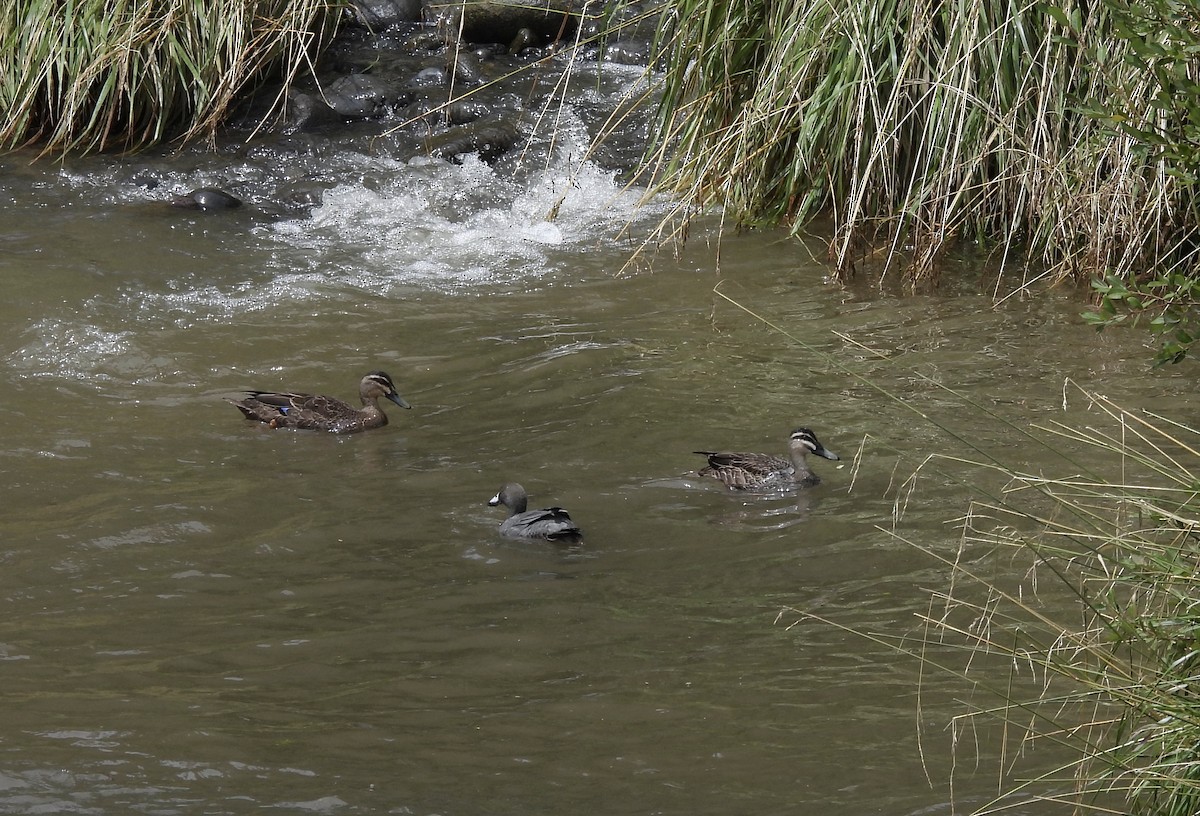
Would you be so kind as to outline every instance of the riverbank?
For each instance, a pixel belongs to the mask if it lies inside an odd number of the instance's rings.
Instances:
[[[835,224],[830,256],[842,280],[859,273],[898,278],[913,290],[931,285],[963,247],[988,252],[1005,271],[1009,291],[1047,279],[1097,285],[1101,306],[1089,319],[1099,328],[1139,319],[1161,338],[1160,362],[1178,362],[1200,335],[1200,185],[1200,127],[1194,114],[1200,93],[1193,55],[1200,44],[1200,10],[1166,0],[993,6],[882,2],[774,4],[754,1],[730,13],[710,0],[680,0],[671,7],[678,24],[664,39],[666,73],[660,114],[652,133],[666,168],[664,185],[681,197],[680,213],[721,205],[733,224],[788,225],[798,234],[818,215]]]

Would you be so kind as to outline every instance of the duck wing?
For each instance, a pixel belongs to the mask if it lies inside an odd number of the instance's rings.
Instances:
[[[247,401],[251,400],[280,409],[283,414],[293,408],[303,406],[307,400],[313,399],[314,395],[292,392],[277,392],[269,391],[247,390]]]
[[[341,400],[324,395],[293,392],[247,391],[247,399],[232,402],[249,418],[268,423],[275,427],[288,427],[302,429],[338,431],[360,420],[360,411]]]
[[[278,407],[263,402],[252,396],[241,400],[225,399],[241,411],[246,419],[267,423],[278,423],[284,416]]]
[[[740,489],[759,487],[765,483],[792,469],[791,463],[779,457],[760,453],[732,452],[694,451],[700,455],[707,456],[708,466],[699,471],[699,476],[710,476],[716,478],[731,488]]]
[[[560,507],[552,507],[544,509],[528,511],[511,516],[502,523],[500,529],[503,534],[516,537],[539,538],[561,541],[578,541],[582,536],[582,531],[573,521],[567,511]]]

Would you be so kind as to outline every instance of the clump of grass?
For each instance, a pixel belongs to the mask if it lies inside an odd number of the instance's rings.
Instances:
[[[741,224],[803,224],[817,215],[831,215],[836,229],[830,253],[843,276],[870,259],[882,259],[884,272],[902,268],[913,282],[932,278],[944,253],[963,238],[1001,248],[1004,258],[1019,257],[1031,268],[1067,277],[1146,269],[1176,250],[1182,235],[1197,228],[1190,184],[1164,164],[1164,158],[1086,107],[1087,101],[1119,99],[1127,117],[1162,117],[1158,88],[1128,60],[1131,38],[1115,27],[1110,0],[1095,3],[949,3],[882,0],[723,3],[718,0],[677,0],[666,46],[668,67],[655,151],[666,186],[695,208],[723,205]]]
[[[336,1],[327,0],[74,0],[14,0],[0,9],[0,108],[6,115],[0,126],[0,150],[35,143],[47,151],[130,150],[173,138],[189,139],[213,135],[244,89],[274,74],[289,80],[306,65],[306,60],[333,31]]]
[[[1041,429],[1061,452],[1088,446],[1114,469],[1106,475],[1087,469],[1070,478],[1048,478],[982,463],[1009,479],[999,500],[978,504],[963,518],[960,550],[948,556],[927,549],[952,569],[948,589],[933,594],[919,649],[903,648],[933,667],[950,671],[971,685],[975,708],[955,720],[956,734],[974,728],[984,720],[999,720],[1008,743],[1000,777],[1002,796],[975,812],[1001,812],[1017,798],[1064,802],[1077,809],[1190,816],[1200,812],[1200,431],[1151,413],[1125,411],[1102,397],[1088,394],[1093,410],[1107,419],[1105,426],[1077,429],[1056,423]],[[1023,781],[1011,776],[1013,754],[1040,740],[1065,747],[1074,758],[1044,774]],[[963,667],[957,669],[944,656],[947,649],[963,651]],[[1014,577],[1014,565],[1024,564],[1024,578]]]

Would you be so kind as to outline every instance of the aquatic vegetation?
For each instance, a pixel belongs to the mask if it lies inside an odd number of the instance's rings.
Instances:
[[[719,204],[740,224],[791,224],[797,231],[818,215],[832,218],[831,256],[844,277],[866,264],[915,284],[935,277],[945,252],[965,240],[992,249],[1001,264],[1018,261],[1025,281],[1044,275],[1082,279],[1109,272],[1126,279],[1171,261],[1195,270],[1196,203],[1193,172],[1200,150],[1194,137],[1196,94],[1171,94],[1195,86],[1194,42],[1200,31],[1194,4],[1155,0],[1140,27],[1124,22],[1118,1],[1010,4],[907,2],[720,3],[713,0],[677,0],[663,38],[668,64],[653,155],[664,173],[662,183],[693,209]]]
[[[1157,241],[1152,274],[1140,275],[1119,267],[1092,282],[1098,298],[1098,309],[1083,316],[1099,329],[1144,317],[1160,341],[1157,364],[1180,362],[1188,353],[1200,330],[1200,247],[1194,237],[1200,218],[1200,197],[1196,193],[1200,175],[1200,74],[1194,56],[1200,49],[1200,7],[1193,3],[1181,3],[1176,0],[1110,0],[1115,30],[1126,47],[1119,65],[1110,73],[1110,95],[1093,101],[1088,111],[1114,139],[1132,143],[1132,153],[1142,161],[1168,177],[1181,193],[1167,206],[1149,206],[1162,237]]]
[[[226,117],[243,92],[266,78],[283,76],[285,87],[333,31],[338,3],[325,0],[218,0],[212,3],[195,0],[85,0],[65,4],[43,0],[16,0],[0,9],[0,109],[7,113],[0,127],[0,150],[35,142],[47,151],[120,149],[129,150],[168,139],[210,136]],[[282,92],[274,105],[283,103]]]
[[[1079,391],[1099,420],[1082,429],[1058,423],[1014,431],[1059,453],[1075,475],[1053,478],[1008,467],[986,459],[971,462],[932,456],[925,466],[965,465],[1003,479],[1003,489],[971,506],[959,521],[958,550],[948,551],[909,542],[949,568],[945,588],[933,592],[915,637],[866,634],[922,662],[926,674],[948,674],[962,680],[967,710],[950,724],[956,753],[998,743],[998,797],[971,812],[996,813],[1028,801],[1055,802],[1082,811],[1185,815],[1200,813],[1200,575],[1200,431],[1146,411],[1128,411],[1099,395]],[[1028,775],[1026,754],[1056,758],[1050,771]]]

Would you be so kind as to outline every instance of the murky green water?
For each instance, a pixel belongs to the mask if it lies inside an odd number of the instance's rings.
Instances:
[[[1016,423],[1094,420],[1065,381],[1186,420],[1197,387],[1188,367],[1150,373],[1144,336],[1083,329],[1073,292],[1004,303],[971,292],[901,299],[824,283],[819,246],[793,246],[767,234],[727,238],[719,265],[703,238],[647,271],[617,275],[628,250],[582,217],[569,241],[544,240],[535,215],[521,250],[472,220],[458,234],[406,221],[406,239],[429,250],[397,257],[388,219],[364,220],[362,198],[280,227],[250,208],[209,218],[131,202],[132,196],[14,164],[7,166],[0,271],[8,295],[0,304],[0,457],[5,475],[0,530],[0,650],[5,726],[0,735],[0,813],[246,813],[268,806],[287,812],[455,814],[949,813],[950,738],[943,729],[965,689],[928,677],[921,714],[929,784],[917,749],[917,664],[878,645],[780,610],[794,606],[864,630],[905,634],[946,576],[936,562],[878,528],[891,526],[898,484],[930,454],[970,454],[937,424],[1013,465],[1062,469],[986,411]],[[377,366],[392,373],[413,411],[391,410],[388,428],[350,438],[268,431],[245,422],[222,398],[248,387],[287,387],[353,397],[359,376]],[[826,483],[801,495],[733,496],[691,477],[706,446],[782,452],[787,431],[806,423],[843,461],[815,463]],[[567,506],[587,534],[580,549],[498,541],[489,497],[508,479],[524,482],[535,503]],[[957,546],[953,520],[974,496],[961,482],[928,469],[909,499],[899,532],[937,550]],[[959,764],[959,811],[994,794],[994,766]],[[791,340],[712,292],[719,290],[789,333]]]

